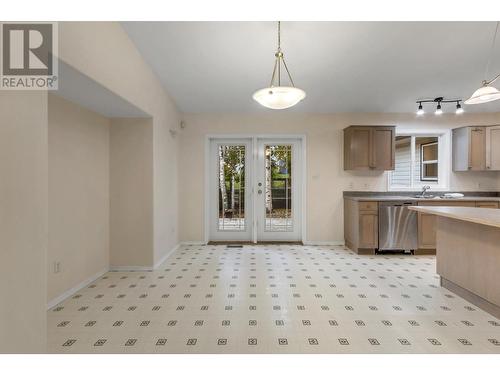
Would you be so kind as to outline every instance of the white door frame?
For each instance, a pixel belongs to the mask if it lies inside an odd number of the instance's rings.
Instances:
[[[306,152],[307,148],[306,141],[307,137],[303,134],[251,134],[245,133],[241,134],[225,133],[223,134],[207,134],[205,137],[205,156],[204,189],[204,243],[207,244],[210,240],[210,190],[210,144],[212,139],[248,139],[252,141],[252,145],[253,151],[252,160],[255,161],[257,157],[257,147],[258,139],[271,139],[275,138],[282,139],[295,139],[301,141],[301,161],[296,168],[301,168],[301,198],[300,202],[301,224],[301,241],[306,244],[307,240],[306,236],[307,230],[306,224],[307,222],[307,173]],[[252,238],[252,242],[256,243],[258,238],[257,235],[257,229],[255,223],[256,217],[254,214],[254,221],[252,224],[253,231]],[[257,170],[253,167],[251,179],[253,185],[255,184]],[[253,212],[256,213],[256,200],[252,198],[253,206]],[[252,186],[252,196],[254,192],[254,186]]]

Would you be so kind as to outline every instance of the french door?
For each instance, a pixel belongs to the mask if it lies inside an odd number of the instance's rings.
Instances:
[[[210,140],[208,206],[209,214],[207,218],[208,241],[300,241],[302,237],[302,160],[301,139],[275,138],[219,138]]]

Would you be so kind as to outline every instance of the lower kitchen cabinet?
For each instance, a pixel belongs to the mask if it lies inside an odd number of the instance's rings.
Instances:
[[[418,212],[418,245],[419,249],[429,249],[436,250],[436,216]],[[418,205],[421,206],[452,206],[475,207],[477,202],[471,201],[462,201],[460,202],[419,202]],[[486,203],[496,203],[498,208],[498,202],[483,202]]]
[[[349,199],[344,199],[344,235],[346,246],[350,249],[360,254],[374,254],[375,250],[378,246],[378,202],[374,201],[357,201]]]
[[[360,211],[359,216],[359,248],[365,248],[374,249],[378,247],[378,212],[366,212]]]
[[[418,245],[419,249],[436,249],[436,219],[435,215],[432,215],[418,212]]]
[[[353,251],[359,254],[374,254],[379,246],[379,217],[378,215],[379,201],[359,201],[352,199],[344,198],[344,235],[346,246]],[[415,249],[415,254],[431,254],[436,252],[436,216],[419,212],[417,221],[418,239],[418,249]],[[459,201],[419,201],[418,206],[452,206],[494,208],[498,209],[500,206],[498,201],[467,201],[463,200]]]

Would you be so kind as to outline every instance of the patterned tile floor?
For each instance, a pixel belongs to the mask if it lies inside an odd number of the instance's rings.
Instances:
[[[445,289],[439,287],[439,280],[435,272],[435,256],[386,255],[364,256],[355,254],[341,247],[329,246],[256,245],[229,249],[224,246],[184,246],[171,255],[159,269],[151,272],[110,272],[48,312],[48,350],[52,353],[500,353],[500,321]]]

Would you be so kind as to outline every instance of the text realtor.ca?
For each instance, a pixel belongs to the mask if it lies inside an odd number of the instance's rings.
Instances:
[[[1,38],[0,77],[0,89],[7,90],[58,90],[58,56],[57,23],[51,22],[25,23],[0,23]]]

